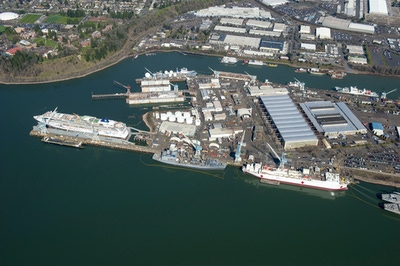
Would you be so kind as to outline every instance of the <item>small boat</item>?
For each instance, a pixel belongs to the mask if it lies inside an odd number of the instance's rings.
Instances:
[[[268,62],[267,66],[272,67],[277,67],[278,65],[277,64],[269,63]]]

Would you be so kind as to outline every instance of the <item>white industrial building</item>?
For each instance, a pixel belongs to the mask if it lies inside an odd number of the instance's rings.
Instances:
[[[260,16],[260,9],[257,7],[240,7],[234,6],[230,8],[222,6],[215,6],[200,10],[196,12],[195,11],[195,15],[199,17],[222,17],[243,18],[259,18]]]
[[[248,34],[260,36],[273,37],[279,37],[282,35],[280,34],[287,35],[280,32],[264,30],[250,29]]]
[[[251,19],[250,19],[246,22],[246,26],[257,28],[261,28],[265,29],[267,28],[271,28],[272,23],[267,21],[263,21]]]
[[[264,84],[266,85],[256,86],[248,86],[248,88],[247,89],[251,97],[252,96],[262,96],[281,95],[288,94],[288,90],[286,88],[280,87],[274,87],[269,84]]]
[[[388,10],[386,0],[369,0],[369,13],[371,14],[384,15],[388,15]]]
[[[331,39],[331,29],[326,27],[319,27],[317,28],[316,29],[316,37],[320,39]]]
[[[247,32],[246,28],[231,27],[227,26],[222,26],[219,25],[215,26],[214,30],[217,31],[221,31],[234,33],[243,34]]]
[[[237,45],[243,47],[250,47],[258,49],[260,45],[261,40],[260,38],[250,37],[239,36],[231,35],[226,35],[224,42],[226,44],[233,45]]]
[[[196,131],[196,127],[195,125],[191,125],[173,122],[165,121],[163,121],[160,126],[159,131],[164,134],[167,133],[171,134],[173,133],[178,134],[182,134],[189,137],[193,137],[194,136]]]
[[[311,32],[311,27],[307,25],[301,25],[300,28],[299,33],[302,34],[310,34]]]
[[[365,54],[364,51],[363,46],[359,45],[347,45],[347,49],[349,50],[349,54],[359,55],[363,55]]]
[[[313,102],[300,103],[301,107],[314,126],[318,132],[323,133],[326,137],[331,138],[337,138],[341,135],[353,135],[359,133],[363,134],[367,133],[367,130],[360,120],[353,113],[344,102],[334,103],[327,101],[317,101]]]
[[[346,30],[365,33],[373,34],[375,31],[375,26],[371,25],[356,23],[351,22],[351,20],[340,19],[335,17],[329,16],[325,16],[327,17],[321,17],[320,22],[324,27],[327,27],[337,29]]]
[[[316,44],[305,43],[301,43],[301,49],[313,51],[317,50],[316,49]]]
[[[215,128],[211,128],[208,130],[209,134],[209,141],[214,141],[218,139],[219,138],[234,138],[236,134],[242,133],[243,132],[243,128],[238,126],[238,127],[223,128],[221,127]]]
[[[219,22],[222,25],[227,25],[242,26],[243,24],[244,19],[243,21],[243,19],[233,18],[221,18]]]
[[[368,64],[367,58],[364,56],[350,56],[348,57],[348,61],[349,63],[360,64],[364,65]]]
[[[266,5],[274,7],[276,6],[283,5],[289,2],[289,0],[260,0],[260,2]]]
[[[278,137],[281,141],[285,150],[289,150],[306,146],[315,146],[319,143],[317,138],[299,111],[290,97],[287,95],[261,96],[260,99],[266,110],[266,112],[276,130]]]
[[[274,23],[273,30],[273,31],[278,32],[285,32],[286,30],[286,25],[282,23]]]

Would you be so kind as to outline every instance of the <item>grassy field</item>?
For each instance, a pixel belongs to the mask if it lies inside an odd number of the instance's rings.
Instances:
[[[25,15],[20,19],[19,23],[27,23],[32,24],[43,15],[37,14],[27,14]]]
[[[67,16],[55,15],[49,15],[44,21],[44,23],[57,24],[67,24],[67,20],[68,18]]]
[[[33,41],[38,44],[41,43],[41,44],[46,46],[47,47],[53,47],[51,48],[57,47],[58,44],[54,41],[50,39],[46,39],[42,37],[38,38],[37,38]]]

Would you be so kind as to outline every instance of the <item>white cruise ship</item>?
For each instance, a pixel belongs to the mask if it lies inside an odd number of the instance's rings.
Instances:
[[[268,180],[274,184],[278,185],[279,183],[285,184],[311,188],[332,191],[343,190],[347,190],[347,182],[340,180],[339,174],[327,172],[325,176],[325,180],[320,180],[314,179],[310,176],[301,172],[301,171],[285,169],[283,166],[279,167],[271,167],[266,165],[264,166],[260,163],[252,163],[242,167],[242,171],[262,179]]]
[[[127,140],[130,136],[130,130],[125,123],[119,122],[105,118],[102,119],[90,116],[85,115],[81,116],[74,114],[66,114],[57,112],[57,110],[49,111],[41,115],[34,116],[34,119],[38,121],[39,126],[45,127],[50,129],[52,128],[63,131],[76,133],[78,137],[80,133],[88,135],[95,135],[114,138],[122,139]]]

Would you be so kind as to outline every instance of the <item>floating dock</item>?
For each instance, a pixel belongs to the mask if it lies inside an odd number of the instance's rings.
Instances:
[[[123,98],[125,98],[129,97],[129,93],[116,93],[114,94],[92,94],[92,99],[100,100],[105,99]]]

